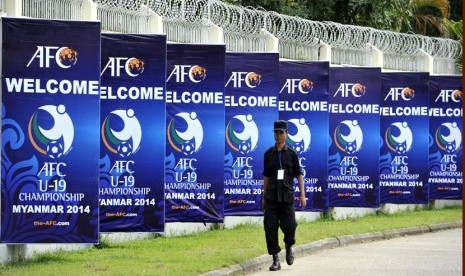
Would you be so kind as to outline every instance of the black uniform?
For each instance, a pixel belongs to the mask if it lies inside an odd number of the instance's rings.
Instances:
[[[295,217],[294,200],[294,178],[303,174],[299,162],[297,153],[291,148],[285,145],[282,151],[278,152],[276,146],[272,147],[264,153],[264,168],[263,175],[269,178],[266,192],[263,196],[265,197],[264,225],[268,252],[271,255],[278,254],[281,250],[278,239],[278,228],[280,227],[284,234],[284,241],[287,246],[291,246],[295,244],[295,232],[297,225]],[[284,169],[284,175],[283,180],[277,180],[277,175],[280,168]]]

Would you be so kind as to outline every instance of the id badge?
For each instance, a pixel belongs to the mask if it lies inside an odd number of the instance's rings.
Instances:
[[[279,169],[277,172],[277,180],[283,180],[284,178],[284,169]]]

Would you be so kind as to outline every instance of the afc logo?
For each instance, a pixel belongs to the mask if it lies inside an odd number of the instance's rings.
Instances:
[[[462,92],[459,90],[441,90],[440,94],[436,97],[435,102],[438,102],[439,100],[442,102],[446,103],[450,101],[452,101],[456,103],[460,103],[462,99]]]
[[[262,76],[260,74],[253,72],[232,72],[230,77],[227,82],[225,86],[226,88],[232,82],[234,88],[239,88],[243,87],[244,83],[248,88],[254,88],[260,84]]]
[[[175,65],[168,78],[167,77],[167,82],[171,80],[173,76],[174,78],[175,76],[175,81],[178,83],[184,83],[187,79],[194,83],[198,83],[204,80],[206,76],[207,70],[207,69],[201,66],[197,65]]]
[[[125,57],[109,57],[108,61],[101,73],[101,77],[109,68],[111,77],[120,77],[123,70],[128,76],[132,77],[136,77],[142,73],[144,69],[144,62],[141,60],[133,57],[129,58]]]
[[[400,99],[404,100],[405,101],[409,101],[413,99],[416,91],[408,87],[394,87],[390,89],[388,93],[384,99],[384,101],[388,100],[388,99],[392,101],[397,101]]]
[[[70,68],[70,67],[75,65],[77,61],[78,52],[74,50],[67,47],[49,46],[37,46],[36,50],[29,61],[26,67],[30,67],[33,62],[37,60],[40,68],[50,68],[51,64],[50,60],[54,61],[56,65],[64,69]]]
[[[354,97],[361,97],[365,94],[366,90],[365,86],[359,83],[341,83],[335,93],[333,97],[335,97],[339,94],[342,97],[348,97],[350,92]]]
[[[312,91],[313,87],[313,82],[307,79],[286,79],[286,81],[279,93],[281,94],[282,92],[287,90],[288,95],[289,94],[295,94],[296,90],[303,94],[307,94]]]

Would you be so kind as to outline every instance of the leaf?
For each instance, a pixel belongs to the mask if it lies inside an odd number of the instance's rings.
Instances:
[[[411,5],[414,10],[419,8],[422,7],[431,7],[439,9],[443,18],[447,18],[449,17],[450,9],[450,4],[448,0],[413,0],[410,5]]]

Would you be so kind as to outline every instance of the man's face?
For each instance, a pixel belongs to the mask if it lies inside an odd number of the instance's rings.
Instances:
[[[277,130],[274,131],[274,136],[276,143],[280,144],[281,143],[285,143],[287,136],[287,131]]]

